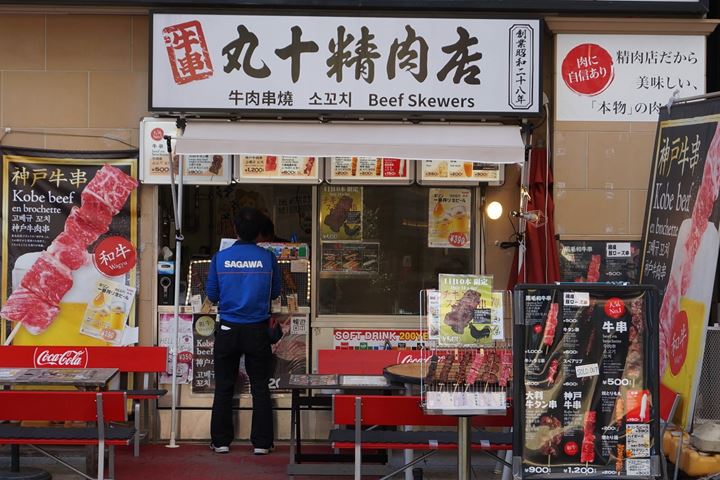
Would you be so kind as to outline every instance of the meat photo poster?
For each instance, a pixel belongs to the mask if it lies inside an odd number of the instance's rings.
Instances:
[[[137,152],[80,152],[34,151],[4,148],[2,152],[2,310],[2,340],[18,345],[122,345],[136,343],[135,298],[137,283],[138,202],[137,187]]]
[[[656,285],[663,296],[660,311],[660,370],[662,382],[669,388],[679,393],[683,399],[674,420],[686,428],[691,424],[705,346],[706,331],[711,308],[720,240],[718,229],[720,214],[718,195],[720,188],[720,101],[715,99],[689,103],[672,105],[671,109],[662,108],[658,125],[644,221],[641,260],[640,283]]]
[[[498,314],[493,309],[502,308],[503,302],[498,300],[494,297],[502,292],[492,292],[493,277],[485,275],[471,275],[439,274],[439,319],[438,346],[457,346],[490,345],[496,340],[503,340],[497,336],[502,333],[502,313]]]
[[[320,211],[321,241],[363,241],[363,186],[342,186],[322,185],[320,189]]]
[[[653,287],[605,286],[583,286],[581,291],[570,285],[529,285],[516,288],[514,314],[515,320],[514,351],[524,353],[515,357],[514,397],[521,400],[516,403],[515,438],[514,452],[522,458],[522,476],[568,477],[572,475],[595,478],[617,475],[647,478],[658,476],[659,430],[657,355],[656,313],[657,309],[656,291]]]

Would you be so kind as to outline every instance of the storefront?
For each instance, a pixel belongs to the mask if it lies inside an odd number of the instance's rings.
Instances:
[[[276,242],[271,246],[281,259],[283,294],[275,309],[289,335],[275,347],[280,362],[273,382],[277,387],[283,375],[314,370],[319,349],[417,348],[421,344],[419,291],[436,287],[438,273],[485,273],[482,212],[489,188],[502,189],[508,169],[515,180],[527,155],[520,123],[539,114],[540,21],[532,20],[441,19],[430,28],[428,18],[249,16],[172,14],[155,13],[151,27],[153,46],[152,106],[159,111],[183,111],[178,129],[173,119],[145,119],[141,128],[143,182],[170,183],[166,135],[173,137],[173,153],[187,165],[184,178],[182,279],[187,278],[180,297],[183,301],[203,292],[202,267],[225,238],[232,237],[233,210],[243,206],[257,207],[274,221]],[[205,385],[208,373],[198,341],[197,314],[194,351],[187,352],[193,374],[181,373],[192,386],[182,386],[177,403],[183,418],[197,413],[184,411],[185,406],[210,409],[212,388]],[[170,186],[159,187],[158,214],[158,251],[174,247]],[[292,35],[298,58],[281,53],[283,36],[268,32],[268,22]],[[207,56],[196,70],[196,78],[183,79],[183,59],[194,53]],[[506,48],[498,52],[482,47],[498,36],[506,39]],[[178,39],[202,38],[204,47],[195,52]],[[246,112],[253,116],[291,117],[287,119],[253,121],[236,118]],[[198,119],[196,113],[215,109],[212,116],[231,119]],[[482,58],[493,75],[485,74],[472,63]],[[347,59],[334,66],[332,59],[347,50]],[[255,36],[254,45],[243,51],[244,41]],[[519,209],[518,195],[508,209]],[[242,92],[234,88],[240,79],[244,84]],[[181,425],[180,439],[188,436]],[[199,423],[198,435],[207,435]]]
[[[146,92],[151,91],[150,107],[164,133],[188,140],[175,145],[176,154],[212,155],[185,172],[181,303],[191,305],[193,277],[202,279],[202,265],[230,233],[232,206],[256,205],[273,217],[277,237],[308,245],[305,254],[288,260],[295,283],[299,316],[291,325],[302,338],[303,368],[314,369],[317,349],[385,347],[385,340],[410,345],[417,327],[418,290],[431,286],[440,269],[494,274],[496,288],[505,288],[514,252],[494,245],[515,240],[509,221],[487,222],[480,213],[483,201],[500,200],[507,211],[518,209],[520,167],[478,168],[477,146],[489,147],[497,129],[515,128],[515,140],[502,146],[514,152],[509,164],[524,161],[522,118],[534,125],[532,146],[547,146],[555,169],[556,227],[563,242],[640,240],[657,107],[678,89],[682,97],[716,88],[705,81],[705,36],[715,28],[714,21],[702,19],[708,5],[701,1],[655,2],[543,2],[542,12],[535,2],[456,2],[458,25],[427,35],[423,21],[446,5],[437,1],[418,5],[387,1],[389,28],[366,11],[346,10],[320,17],[273,16],[272,33],[259,13],[236,10],[220,17],[228,23],[204,28],[205,50],[168,48],[162,29],[201,19],[194,15],[162,25],[135,2],[116,1],[112,16],[98,8],[67,6],[48,9],[7,6],[9,23],[23,27],[15,36],[24,40],[25,50],[0,57],[3,74],[3,126],[13,128],[2,143],[42,148],[121,149],[111,138],[137,143],[139,119],[147,116]],[[155,274],[157,262],[176,249],[168,171],[159,170],[155,180],[140,172],[139,281],[137,303],[140,344],[159,344],[172,313],[173,273]],[[517,14],[512,23],[537,27],[531,88],[523,99],[509,99],[510,83],[502,66],[511,47],[497,35],[479,38],[478,30],[490,30],[478,17]],[[570,89],[562,79],[562,63],[575,47],[589,42],[611,54],[616,74],[602,92]],[[446,227],[432,219],[431,198],[444,192],[461,197],[469,213],[463,247],[432,242],[427,233],[432,220],[439,237]],[[179,438],[207,438],[210,396],[181,384]],[[665,66],[625,62],[622,73],[616,52],[648,49],[629,35],[667,36],[655,51],[674,50],[686,56],[681,75]],[[338,191],[362,205],[362,221],[326,224],[332,205],[324,208],[323,200],[337,198]],[[396,128],[428,125],[448,132],[409,136],[411,141],[392,146]],[[465,67],[442,72],[464,38],[457,26],[479,41],[458,57]],[[181,67],[186,54],[210,55],[213,68],[202,71],[195,63],[188,78]],[[348,62],[328,76],[330,50],[347,41]],[[278,141],[303,122],[320,133],[298,134],[291,146]],[[329,148],[339,126],[351,130],[344,150]],[[443,140],[436,151],[413,154],[425,138]],[[198,165],[214,170],[212,154],[222,156],[222,174],[204,175]],[[169,398],[161,406],[162,438],[168,438]],[[363,39],[363,26],[374,36],[355,62],[357,43]],[[428,71],[409,67],[423,59],[422,36],[427,44]],[[104,138],[60,137],[62,132],[108,135]],[[398,38],[395,69],[390,69],[386,58]],[[447,154],[463,145],[474,152],[469,156]],[[153,61],[148,68],[147,36],[154,42]],[[451,163],[437,163],[424,172],[419,158]],[[156,138],[149,136],[166,156],[163,134]],[[175,127],[176,117],[188,121],[184,134]],[[231,82],[198,88],[222,76]],[[367,135],[359,132],[380,122],[383,127]],[[239,437],[246,437],[248,424],[243,416]],[[280,436],[287,416],[279,410]],[[480,85],[471,84],[476,63]],[[653,97],[634,100],[639,89]],[[238,1],[218,2],[231,7],[243,8]],[[193,33],[193,26],[166,34]],[[344,37],[338,36],[338,17],[345,28]],[[497,151],[482,161],[496,162]],[[324,24],[302,23],[323,17]],[[225,38],[213,44],[214,31]],[[472,164],[471,176],[465,173],[466,162]],[[178,355],[181,365],[193,358]],[[479,134],[459,134],[470,127]],[[351,1],[337,7],[357,7]],[[468,59],[479,51],[483,59]],[[52,15],[58,9],[70,15]]]

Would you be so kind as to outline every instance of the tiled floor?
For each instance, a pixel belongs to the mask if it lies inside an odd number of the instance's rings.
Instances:
[[[182,444],[180,448],[170,449],[162,445],[143,445],[140,457],[134,458],[130,448],[123,447],[117,450],[116,478],[121,480],[153,478],[179,480],[216,480],[241,478],[245,480],[264,480],[287,478],[288,445],[279,445],[276,451],[266,456],[254,456],[249,445],[233,444],[231,452],[225,455],[213,454],[206,445],[192,444]],[[457,479],[455,452],[441,452],[417,466],[423,469],[425,480]],[[81,476],[71,473],[63,467],[41,457],[29,456],[30,452],[23,450],[22,465],[39,467],[49,471],[55,480],[80,480]],[[493,473],[494,462],[484,455],[476,454],[472,458],[474,479],[500,480],[501,476]],[[74,466],[84,468],[84,461],[81,451],[76,449],[63,452],[63,458]],[[317,480],[349,479],[349,476],[294,476],[298,480],[312,479]],[[0,449],[0,469],[7,469],[9,465],[8,455],[10,450],[5,447]],[[392,459],[393,464],[402,464],[401,452],[396,452]],[[393,478],[403,479],[403,475],[397,475]],[[7,478],[0,473],[0,480]]]

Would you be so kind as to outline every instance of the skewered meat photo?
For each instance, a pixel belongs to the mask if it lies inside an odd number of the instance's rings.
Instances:
[[[325,218],[323,222],[326,225],[334,232],[339,232],[341,227],[344,225],[353,206],[353,201],[351,197],[344,194],[331,209],[329,213]]]
[[[465,329],[474,317],[474,312],[480,303],[481,297],[477,291],[473,290],[467,290],[459,301],[451,306],[451,311],[444,317],[444,323],[451,327],[455,333],[462,334]]]

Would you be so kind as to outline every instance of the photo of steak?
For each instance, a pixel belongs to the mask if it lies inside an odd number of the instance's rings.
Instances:
[[[70,269],[53,256],[44,251],[23,277],[20,283],[21,287],[31,291],[50,305],[58,305],[65,294],[69,291],[73,284],[72,273]]]
[[[14,291],[3,306],[0,315],[5,319],[16,322],[21,322],[25,327],[28,332],[34,335],[38,335],[47,329],[59,312],[59,307],[48,304],[32,292],[24,288],[19,288]]]
[[[444,323],[451,327],[455,333],[462,334],[464,330],[474,317],[474,312],[481,300],[480,294],[474,290],[467,290],[459,301],[451,307],[451,311],[447,313],[444,319]]]
[[[113,213],[109,207],[95,196],[93,195],[87,195],[82,201],[79,214],[99,231],[106,231],[112,221]]]
[[[331,209],[329,213],[322,222],[329,227],[332,231],[337,233],[347,220],[349,212],[351,211],[353,205],[353,201],[351,197],[344,194]]]
[[[87,244],[81,238],[72,235],[66,232],[63,232],[56,237],[46,251],[51,254],[63,264],[72,270],[78,269],[88,261]]]
[[[99,236],[107,232],[109,228],[109,224],[102,228],[88,220],[83,214],[81,208],[73,207],[70,214],[66,220],[64,228],[64,232],[78,239],[78,241],[89,245],[95,242]]]
[[[138,185],[138,181],[126,174],[119,169],[109,165],[104,165],[87,185],[81,195],[84,204],[86,197],[93,196],[109,207],[115,215],[121,210],[130,194]]]

